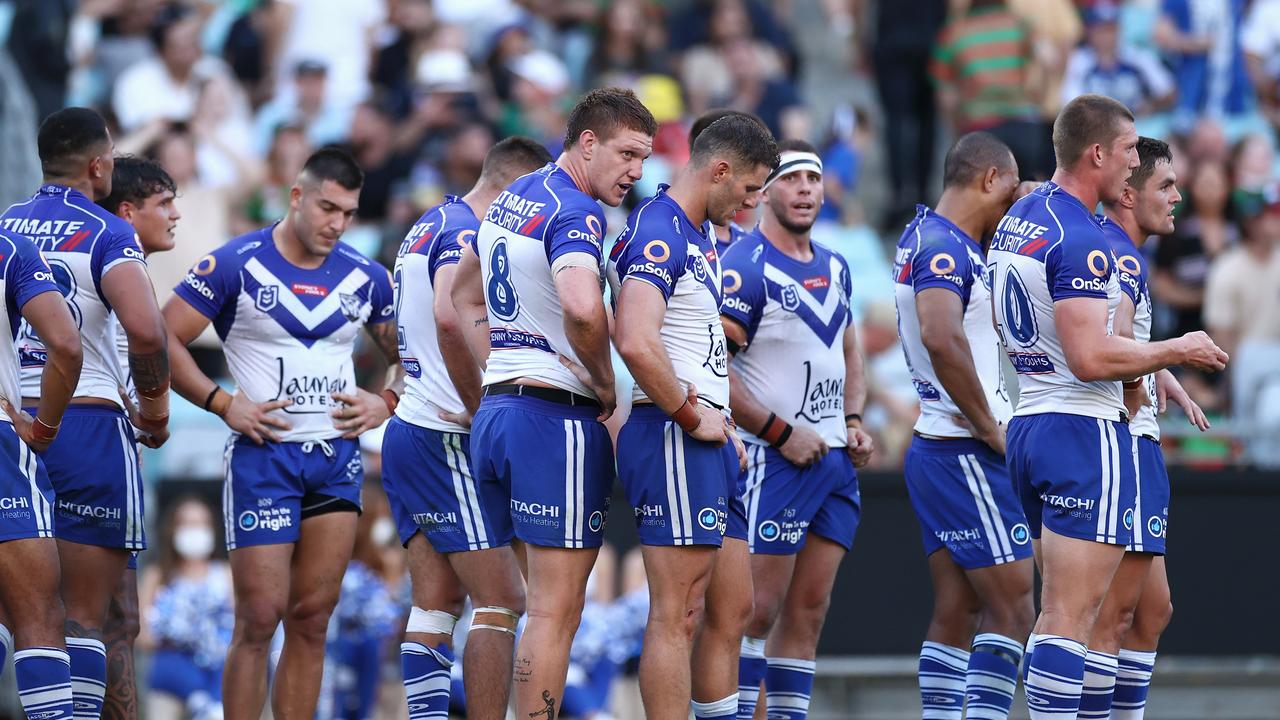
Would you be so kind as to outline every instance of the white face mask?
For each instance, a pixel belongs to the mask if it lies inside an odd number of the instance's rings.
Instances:
[[[396,531],[395,524],[389,519],[384,517],[376,520],[370,530],[371,538],[376,545],[381,546],[388,546],[395,537]]]
[[[174,547],[176,551],[182,558],[196,560],[206,559],[212,555],[215,544],[215,536],[212,528],[201,526],[186,526],[177,529],[174,535]]]

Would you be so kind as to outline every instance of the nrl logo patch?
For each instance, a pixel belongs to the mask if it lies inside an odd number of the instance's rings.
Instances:
[[[268,312],[276,306],[278,301],[278,287],[274,285],[263,286],[258,289],[255,299],[255,307],[262,312]]]

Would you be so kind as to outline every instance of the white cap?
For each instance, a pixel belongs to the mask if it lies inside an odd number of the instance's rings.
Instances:
[[[425,53],[419,58],[415,70],[416,82],[430,90],[459,92],[472,90],[472,68],[465,54],[456,50],[434,50]]]
[[[568,89],[570,77],[565,64],[556,56],[546,51],[535,50],[518,57],[511,61],[509,68],[514,74],[532,83],[547,93],[561,93]]]

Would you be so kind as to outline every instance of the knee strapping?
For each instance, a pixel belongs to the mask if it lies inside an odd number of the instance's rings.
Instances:
[[[426,610],[413,606],[406,628],[406,633],[412,633],[433,634],[451,636],[458,619],[455,615],[440,610]]]
[[[521,614],[506,608],[494,606],[475,607],[469,632],[477,630],[489,630],[508,633],[514,636]],[[482,613],[487,616],[482,622],[481,617]]]

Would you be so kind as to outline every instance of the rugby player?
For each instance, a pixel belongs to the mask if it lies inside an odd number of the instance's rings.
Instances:
[[[604,217],[596,200],[617,207],[641,175],[657,126],[652,115],[629,90],[606,88],[589,91],[570,112],[562,155],[555,162],[517,180],[501,192],[485,213],[475,242],[481,278],[467,280],[469,293],[481,292],[485,299],[490,349],[483,378],[483,396],[472,426],[472,472],[478,484],[497,483],[508,490],[513,534],[527,546],[527,621],[513,662],[517,716],[555,719],[561,706],[571,643],[581,616],[587,580],[601,543],[615,474],[611,440],[602,422],[612,415],[616,402],[609,342],[609,321],[602,295]],[[463,324],[477,321],[472,310],[460,310]],[[465,261],[454,282],[464,283]]]
[[[155,161],[129,156],[115,158],[111,194],[97,202],[101,207],[129,223],[134,229],[145,256],[174,248],[174,231],[181,214],[175,203],[176,185],[168,173]],[[137,553],[133,552],[130,557],[121,582],[110,601],[102,638],[106,649],[107,685],[102,714],[103,720],[131,720],[138,716],[133,650],[139,627],[137,576]],[[126,392],[131,413],[137,397],[132,378],[128,376],[128,343],[125,334],[117,333],[117,351],[126,379]],[[154,443],[144,434],[137,438],[144,445]]]
[[[267,693],[267,661],[271,637],[282,620],[285,638],[274,680],[271,706],[276,717],[310,718],[316,710],[328,624],[354,544],[363,472],[357,437],[390,417],[393,395],[381,396],[356,387],[351,354],[362,327],[391,364],[399,369],[392,287],[388,271],[339,240],[355,215],[364,175],[353,159],[341,150],[326,147],[309,156],[290,191],[289,211],[280,223],[237,237],[195,263],[164,307],[175,371],[175,389],[189,401],[221,417],[232,431],[225,450],[224,519],[235,590],[235,625],[222,680],[225,717],[240,720],[259,717]],[[198,368],[186,346],[212,322],[220,336],[237,392],[226,392]]]
[[[56,436],[67,406],[77,386],[82,363],[82,349],[79,331],[52,273],[30,239],[0,229],[0,282],[3,286],[3,305],[9,322],[0,351],[0,405],[5,413],[0,422],[0,569],[0,670],[8,653],[13,652],[16,685],[26,717],[50,720],[72,720],[74,711],[71,668],[65,637],[65,610],[59,595],[60,577],[58,555],[52,524],[55,495],[42,460],[35,454],[46,450]],[[18,316],[41,336],[45,354],[39,405],[31,416],[14,406],[20,401],[19,356],[15,341],[19,331]]]
[[[507,713],[516,625],[524,609],[523,581],[511,548],[509,496],[494,482],[478,487],[471,472],[470,423],[480,401],[481,371],[467,344],[450,296],[458,261],[474,240],[480,216],[507,185],[553,160],[545,148],[529,138],[511,136],[489,150],[478,182],[464,197],[451,196],[422,215],[402,242],[394,272],[400,360],[406,374],[404,390],[384,435],[382,477],[402,544],[407,548],[414,601],[400,653],[411,718],[444,717],[448,714],[453,631],[466,594],[470,596],[475,611],[469,625],[463,671],[469,717],[501,720]]]
[[[57,538],[77,717],[97,718],[101,713],[107,677],[102,631],[111,598],[119,586],[131,553],[145,549],[143,510],[144,495],[133,427],[149,435],[148,444],[159,445],[168,437],[169,368],[164,326],[133,226],[94,203],[112,192],[113,146],[105,121],[94,110],[68,107],[50,115],[41,125],[38,142],[45,183],[30,200],[11,206],[0,220],[0,228],[29,236],[42,251],[81,331],[84,360],[79,382],[57,440],[42,453],[55,494],[54,529]],[[46,355],[38,333],[27,328],[19,339],[24,405],[34,409],[42,397],[41,371]],[[128,373],[134,379],[140,408],[127,417],[119,388],[127,381],[117,353],[117,322],[128,338]]]
[[[1121,293],[1110,246],[1092,210],[1100,202],[1116,202],[1138,160],[1132,112],[1113,99],[1087,93],[1067,103],[1054,123],[1053,140],[1058,165],[1052,179],[1015,203],[999,224],[988,253],[998,334],[1019,377],[1019,402],[1008,429],[1006,458],[1011,477],[1020,492],[1043,576],[1042,609],[1035,630],[1025,687],[1031,720],[1075,716],[1079,708],[1087,648],[1095,618],[1132,534],[1135,469],[1121,383],[1178,363],[1213,372],[1224,368],[1228,358],[1202,331],[1147,345],[1108,332]]]
[[[920,524],[934,592],[934,608],[920,655],[919,678],[924,718],[959,720],[967,702],[968,718],[1008,718],[1024,646],[1034,619],[1031,535],[1005,465],[1005,426],[1013,412],[1002,372],[1001,351],[992,322],[991,296],[984,249],[1019,187],[1017,163],[1007,145],[989,133],[976,132],[962,136],[951,148],[944,161],[943,191],[935,210],[922,205],[898,242],[894,270],[900,339],[922,409],[905,460],[904,472],[909,494]]]
[[[1133,419],[1129,428],[1134,441],[1137,476],[1134,534],[1100,611],[1089,646],[1079,718],[1142,718],[1158,640],[1171,618],[1172,608],[1164,558],[1170,488],[1159,442],[1160,429],[1156,418],[1158,397],[1172,399],[1183,408],[1191,422],[1203,431],[1210,426],[1202,411],[1189,397],[1167,369],[1124,384],[1127,409]],[[1131,174],[1120,198],[1103,206],[1102,226],[1114,252],[1123,294],[1115,316],[1115,334],[1145,342],[1150,341],[1152,317],[1147,261],[1140,249],[1150,235],[1170,235],[1174,230],[1173,208],[1181,201],[1169,146],[1160,140],[1140,136],[1137,147],[1140,165]]]
[[[741,479],[747,511],[754,610],[740,647],[738,718],[752,718],[759,700],[760,683],[764,680],[769,717],[806,718],[812,686],[815,654],[838,566],[852,544],[861,511],[855,468],[865,464],[873,451],[872,439],[860,427],[866,391],[860,350],[850,311],[851,274],[844,259],[810,238],[823,202],[822,163],[814,148],[803,140],[781,142],[781,161],[765,182],[761,225],[726,252],[721,317],[730,356],[731,412],[748,447],[748,465]]]
[[[729,423],[728,359],[719,314],[722,299],[721,266],[705,223],[725,225],[738,210],[754,208],[766,178],[778,162],[777,144],[765,128],[748,117],[730,116],[713,122],[695,139],[690,161],[671,184],[637,206],[610,254],[609,277],[616,309],[615,344],[635,380],[632,411],[618,438],[618,473],[635,514],[649,587],[650,604],[640,663],[640,687],[646,718],[687,719],[691,700],[695,718],[734,718],[738,702],[735,651],[750,611],[750,580],[743,513],[736,484],[746,454]],[[713,574],[721,577],[717,588],[711,588]]]
[[[741,116],[749,118],[759,123],[763,126],[763,122],[756,116],[750,113],[726,109],[713,109],[704,113],[695,120],[690,129],[688,140],[691,154],[696,137],[711,124],[723,117],[730,116]],[[721,225],[712,224],[714,234],[713,238],[718,257],[722,257],[727,249],[747,233],[732,217],[727,224]]]

